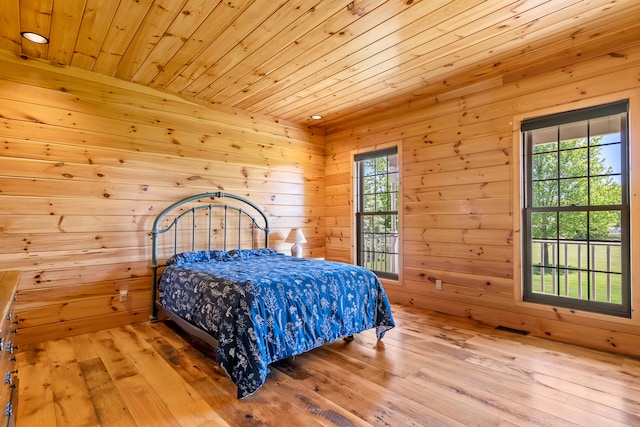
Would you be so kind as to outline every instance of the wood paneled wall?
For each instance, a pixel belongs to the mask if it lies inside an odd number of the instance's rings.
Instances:
[[[151,308],[150,231],[155,214],[180,198],[202,192],[219,190],[247,197],[267,211],[272,225],[271,247],[288,252],[290,244],[282,243],[291,226],[302,227],[307,238],[306,255],[324,256],[325,231],[324,226],[324,132],[239,111],[183,100],[147,88],[68,68],[58,68],[0,53],[0,252],[0,269],[22,269],[16,309],[20,320],[19,343],[28,343],[147,320]],[[129,291],[128,302],[118,302],[121,288]]]
[[[632,266],[640,265],[640,45],[621,50],[612,46],[609,54],[589,58],[561,68],[559,59],[553,69],[542,63],[540,71],[531,70],[525,75],[506,76],[450,93],[442,92],[436,97],[425,97],[342,127],[327,130],[326,202],[327,208],[327,258],[345,261],[353,260],[351,181],[353,152],[395,143],[399,145],[401,156],[402,229],[401,240],[403,266],[400,282],[384,282],[392,300],[475,319],[489,324],[527,330],[536,335],[627,354],[640,355],[640,316],[636,310],[632,319],[620,319],[522,303],[520,299],[519,256],[519,158],[516,154],[519,141],[519,120],[553,111],[557,112],[630,97],[632,169]],[[634,270],[633,287],[634,308],[640,306],[640,279]],[[435,279],[443,280],[442,290],[435,290]]]
[[[181,99],[139,86],[69,68],[58,68],[0,53],[0,269],[22,269],[17,308],[21,322],[18,342],[27,343],[146,320],[150,310],[150,229],[155,213],[181,197],[200,192],[221,190],[245,196],[266,209],[273,225],[272,246],[285,252],[290,246],[281,242],[291,226],[302,226],[308,241],[305,254],[350,262],[352,258],[352,156],[356,151],[399,144],[402,168],[402,269],[400,282],[384,282],[392,300],[524,330],[534,334],[639,356],[640,320],[637,313],[629,320],[523,304],[519,301],[517,196],[518,176],[518,120],[543,113],[584,106],[626,97],[631,98],[632,166],[633,266],[640,263],[640,159],[637,137],[640,133],[640,44],[564,67],[503,76],[435,97],[424,97],[366,118],[324,132],[239,111]],[[640,305],[640,280],[633,281],[634,307]],[[129,289],[129,301],[117,302],[120,289]],[[443,290],[435,290],[435,279],[443,280]]]

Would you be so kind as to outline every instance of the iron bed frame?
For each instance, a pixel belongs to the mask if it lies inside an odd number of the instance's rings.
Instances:
[[[162,319],[169,319],[190,337],[200,341],[216,352],[219,341],[206,331],[184,319],[170,309],[162,306],[158,288],[161,270],[167,267],[167,262],[171,256],[184,252],[208,250],[248,249],[269,248],[269,221],[265,213],[254,203],[242,197],[222,192],[208,192],[187,197],[169,206],[159,213],[153,222],[152,237],[152,313],[149,320],[155,322]],[[237,227],[238,233],[232,248],[228,248],[229,234]],[[223,210],[215,217],[221,219],[221,227],[213,229],[214,210]],[[216,199],[232,199],[234,204],[216,203]],[[165,235],[170,236],[173,230],[173,239],[169,238],[160,245],[160,236]],[[178,236],[188,234],[187,240],[178,245]],[[258,246],[257,234],[263,234],[263,246]],[[237,220],[228,221],[230,212],[237,214]],[[353,334],[341,337],[346,341],[353,341]],[[196,242],[196,234],[203,236],[206,231],[206,238]],[[212,247],[212,234],[216,234],[216,247]],[[162,262],[160,262],[160,249],[163,249]],[[202,214],[198,223],[196,216],[198,213]],[[203,204],[203,199],[213,200]],[[180,226],[185,220],[188,226]]]
[[[218,344],[209,334],[184,320],[169,310],[164,309],[158,299],[158,291],[159,271],[166,266],[166,259],[159,263],[159,237],[164,234],[173,231],[173,249],[171,255],[178,253],[178,238],[186,234],[191,243],[190,251],[219,249],[228,250],[228,233],[235,231],[227,228],[229,212],[236,213],[238,217],[236,246],[231,249],[255,248],[257,240],[256,231],[264,235],[264,249],[269,247],[269,222],[265,213],[254,203],[240,196],[222,192],[208,192],[187,197],[172,204],[159,213],[154,221],[152,231],[152,313],[149,318],[153,322],[158,321],[158,314],[168,317],[187,332],[199,338],[214,348]],[[212,237],[214,230],[212,219],[214,212],[222,212],[223,223],[222,227],[222,248],[212,248]],[[196,215],[202,211],[208,218],[208,223],[205,230],[196,230]],[[250,242],[243,241],[242,227],[243,219],[248,220],[251,231]],[[201,235],[206,232],[206,245],[198,245],[196,231]],[[212,199],[212,202],[196,205],[188,208],[184,206],[192,202],[198,202],[203,199]],[[237,203],[233,205],[225,203],[213,203],[217,199],[226,199],[233,199]],[[168,216],[169,223],[162,227],[162,221]],[[180,225],[190,220],[185,229],[181,229]]]

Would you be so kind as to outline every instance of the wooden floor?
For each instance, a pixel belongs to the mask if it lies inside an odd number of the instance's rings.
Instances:
[[[640,361],[484,327],[471,321],[401,306],[393,306],[397,326],[378,344],[372,331],[358,335],[353,342],[338,341],[292,359],[274,364],[264,386],[248,399],[237,400],[235,387],[216,363],[182,338],[164,323],[140,324],[24,347],[18,355],[20,398],[17,417],[17,426],[224,426],[528,426],[599,426],[640,425]]]

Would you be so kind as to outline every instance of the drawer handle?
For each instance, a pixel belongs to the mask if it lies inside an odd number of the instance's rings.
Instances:
[[[18,371],[17,369],[13,371],[7,371],[5,375],[5,384],[13,384],[13,375],[18,373]]]
[[[12,402],[7,402],[4,409],[4,415],[7,416],[11,416],[13,413],[13,407],[11,403]]]

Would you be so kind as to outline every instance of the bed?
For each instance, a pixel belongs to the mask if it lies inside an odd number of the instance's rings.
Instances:
[[[215,349],[216,360],[236,385],[238,398],[244,398],[256,392],[266,380],[269,364],[309,351],[326,343],[374,328],[379,340],[394,324],[391,309],[385,292],[377,276],[367,269],[345,263],[290,257],[269,248],[269,222],[267,216],[257,205],[242,197],[221,192],[194,195],[176,202],[156,216],[152,232],[153,320],[168,317],[184,330],[202,340]]]

